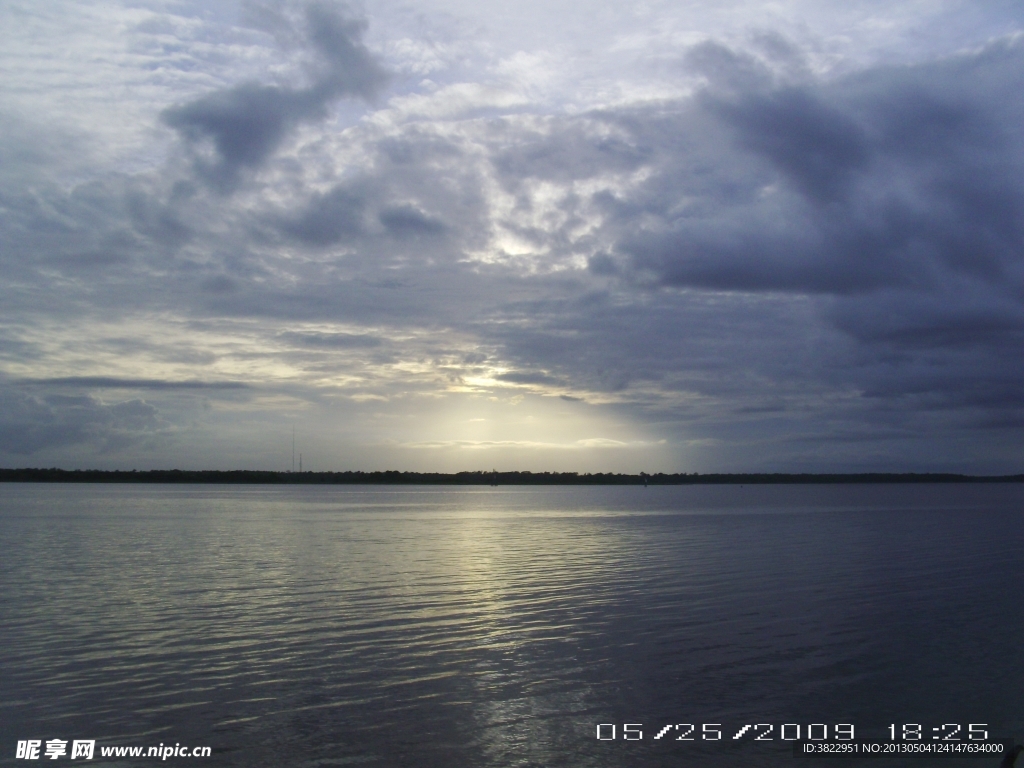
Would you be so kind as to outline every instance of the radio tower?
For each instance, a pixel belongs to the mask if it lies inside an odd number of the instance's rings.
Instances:
[[[292,447],[291,468],[291,472],[295,472],[295,427],[293,423]]]

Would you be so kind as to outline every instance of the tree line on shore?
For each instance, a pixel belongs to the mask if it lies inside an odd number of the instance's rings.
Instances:
[[[294,484],[497,485],[674,485],[699,484],[923,483],[1024,482],[1024,475],[977,476],[949,473],[679,473],[632,474],[614,473],[465,471],[456,473],[409,472],[393,470],[382,471],[300,472],[245,470],[67,470],[55,468],[0,468],[0,482],[117,483]]]

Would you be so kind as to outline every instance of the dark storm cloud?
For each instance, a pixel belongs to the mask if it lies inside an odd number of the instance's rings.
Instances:
[[[285,233],[308,245],[325,246],[341,241],[352,240],[364,234],[369,192],[358,184],[347,183],[338,185],[325,194],[314,194],[302,212],[288,216],[281,216],[280,229]]]
[[[735,303],[695,294],[682,297],[668,293],[649,294],[643,302],[624,302],[620,294],[588,293],[569,301],[506,302],[491,315],[494,325],[487,330],[489,339],[500,347],[503,358],[513,360],[527,370],[504,374],[514,383],[551,384],[592,391],[625,393],[632,384],[655,385],[661,396],[684,392],[702,396],[748,400],[776,394],[780,382],[802,380],[808,385],[816,376],[818,344],[808,344],[800,329],[807,321],[806,307],[794,309],[789,303],[773,298]],[[756,381],[762,382],[763,393],[751,388]]]
[[[197,168],[204,177],[222,187],[231,187],[241,170],[258,167],[275,151],[289,132],[300,123],[325,117],[331,103],[346,95],[371,99],[388,80],[388,74],[361,42],[367,22],[347,15],[339,8],[326,3],[313,2],[305,6],[303,28],[293,32],[315,52],[317,58],[310,68],[312,83],[305,87],[243,83],[165,110],[163,120],[193,145],[209,139],[215,151],[216,161],[197,159]],[[274,16],[281,24],[285,23],[284,16]]]
[[[587,114],[590,135],[599,135],[601,122],[647,173],[638,183],[596,190],[582,203],[568,198],[561,211],[596,210],[602,222],[586,239],[588,273],[615,291],[584,300],[501,305],[490,331],[505,357],[524,369],[539,368],[582,389],[628,392],[643,385],[732,403],[736,414],[813,413],[814,392],[848,393],[832,404],[829,418],[902,423],[911,435],[942,413],[945,422],[1000,427],[1017,422],[1022,408],[1020,362],[1024,357],[1024,48],[1016,39],[994,43],[979,51],[912,66],[878,67],[830,80],[815,79],[791,60],[782,74],[749,55],[706,43],[685,60],[708,78],[696,97]],[[527,180],[558,177],[557,167],[574,168],[573,143],[544,138],[561,149],[554,172],[529,157],[536,133],[524,130],[524,148],[503,149],[497,166],[508,189],[521,188]],[[608,161],[607,172],[618,173],[628,165]],[[592,149],[580,146],[580,158],[592,158]],[[674,414],[682,419],[688,406],[677,405]]]
[[[837,327],[864,343],[889,345],[894,349],[946,349],[987,348],[992,350],[1017,348],[1024,342],[1024,307],[997,296],[976,292],[972,297],[963,291],[956,295],[941,294],[936,295],[896,293],[890,292],[874,297],[872,301],[838,303],[831,309],[830,318]]]
[[[390,206],[381,212],[378,219],[390,235],[399,238],[404,238],[434,235],[444,232],[446,228],[442,222],[424,213],[413,206],[406,204],[404,205]]]
[[[422,265],[429,260],[451,262],[459,259],[463,250],[485,242],[490,224],[478,163],[462,149],[433,137],[424,138],[425,147],[415,148],[419,133],[413,128],[405,139],[390,139],[363,144],[364,153],[373,170],[349,176],[327,190],[292,199],[290,207],[277,207],[259,212],[252,226],[262,228],[268,238],[283,238],[318,250],[337,245],[344,246],[352,262],[360,262],[375,272],[385,264]],[[412,154],[394,151],[404,145]],[[387,275],[388,282],[400,278],[396,275]]]
[[[164,114],[165,122],[177,130],[189,141],[195,143],[205,138],[212,139],[220,164],[205,166],[206,173],[228,180],[241,168],[258,166],[277,148],[287,131],[301,120],[322,116],[323,100],[313,92],[249,83],[212,94],[181,106],[168,109]]]
[[[746,291],[782,291],[843,295],[868,292],[887,287],[930,290],[950,275],[969,276],[998,285],[1018,280],[1024,238],[1020,74],[1024,62],[1019,45],[1000,43],[981,53],[917,67],[881,68],[832,83],[809,82],[778,86],[749,74],[751,63],[741,58],[727,88],[712,85],[678,113],[651,115],[655,127],[689,137],[683,153],[670,136],[658,137],[645,128],[637,133],[661,148],[662,170],[629,198],[608,198],[607,209],[622,222],[616,248],[637,270],[650,272],[666,285]],[[702,150],[709,161],[696,174],[692,160]],[[591,268],[608,271],[612,262],[602,256]],[[746,156],[746,172],[734,174],[738,157]],[[651,219],[645,226],[630,226],[640,213]]]
[[[137,443],[169,427],[154,406],[142,400],[131,400],[109,405],[87,396],[48,395],[41,396],[9,389],[0,390],[0,454],[29,455],[44,449],[87,444],[100,452],[119,450]]]
[[[838,109],[832,108],[798,86],[780,89],[767,95],[747,95],[735,104],[710,102],[713,109],[720,111],[725,121],[735,128],[745,146],[770,160],[808,200],[821,204],[838,201],[844,196],[856,172],[864,170],[869,160],[868,140],[864,130],[851,118]]]

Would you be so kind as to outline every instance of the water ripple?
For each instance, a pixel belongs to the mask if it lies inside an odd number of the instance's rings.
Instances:
[[[987,722],[1009,735],[1024,736],[1024,724],[1012,693],[1024,679],[1024,610],[1013,585],[1023,583],[1024,495],[1018,486],[469,489],[143,486],[20,486],[0,485],[0,531],[8,548],[0,564],[1,763],[13,763],[15,739],[96,738],[101,745],[177,743],[212,745],[219,751],[206,765],[569,766],[724,765],[776,765],[788,757],[759,745],[598,742],[596,723],[751,722],[852,722],[881,729],[889,722]]]

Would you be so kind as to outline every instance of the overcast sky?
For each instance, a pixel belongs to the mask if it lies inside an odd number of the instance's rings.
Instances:
[[[665,471],[1024,471],[1024,7],[1019,3],[928,0],[728,2],[606,0],[290,2],[5,0],[0,15],[0,466],[290,469],[293,432],[305,469]]]

